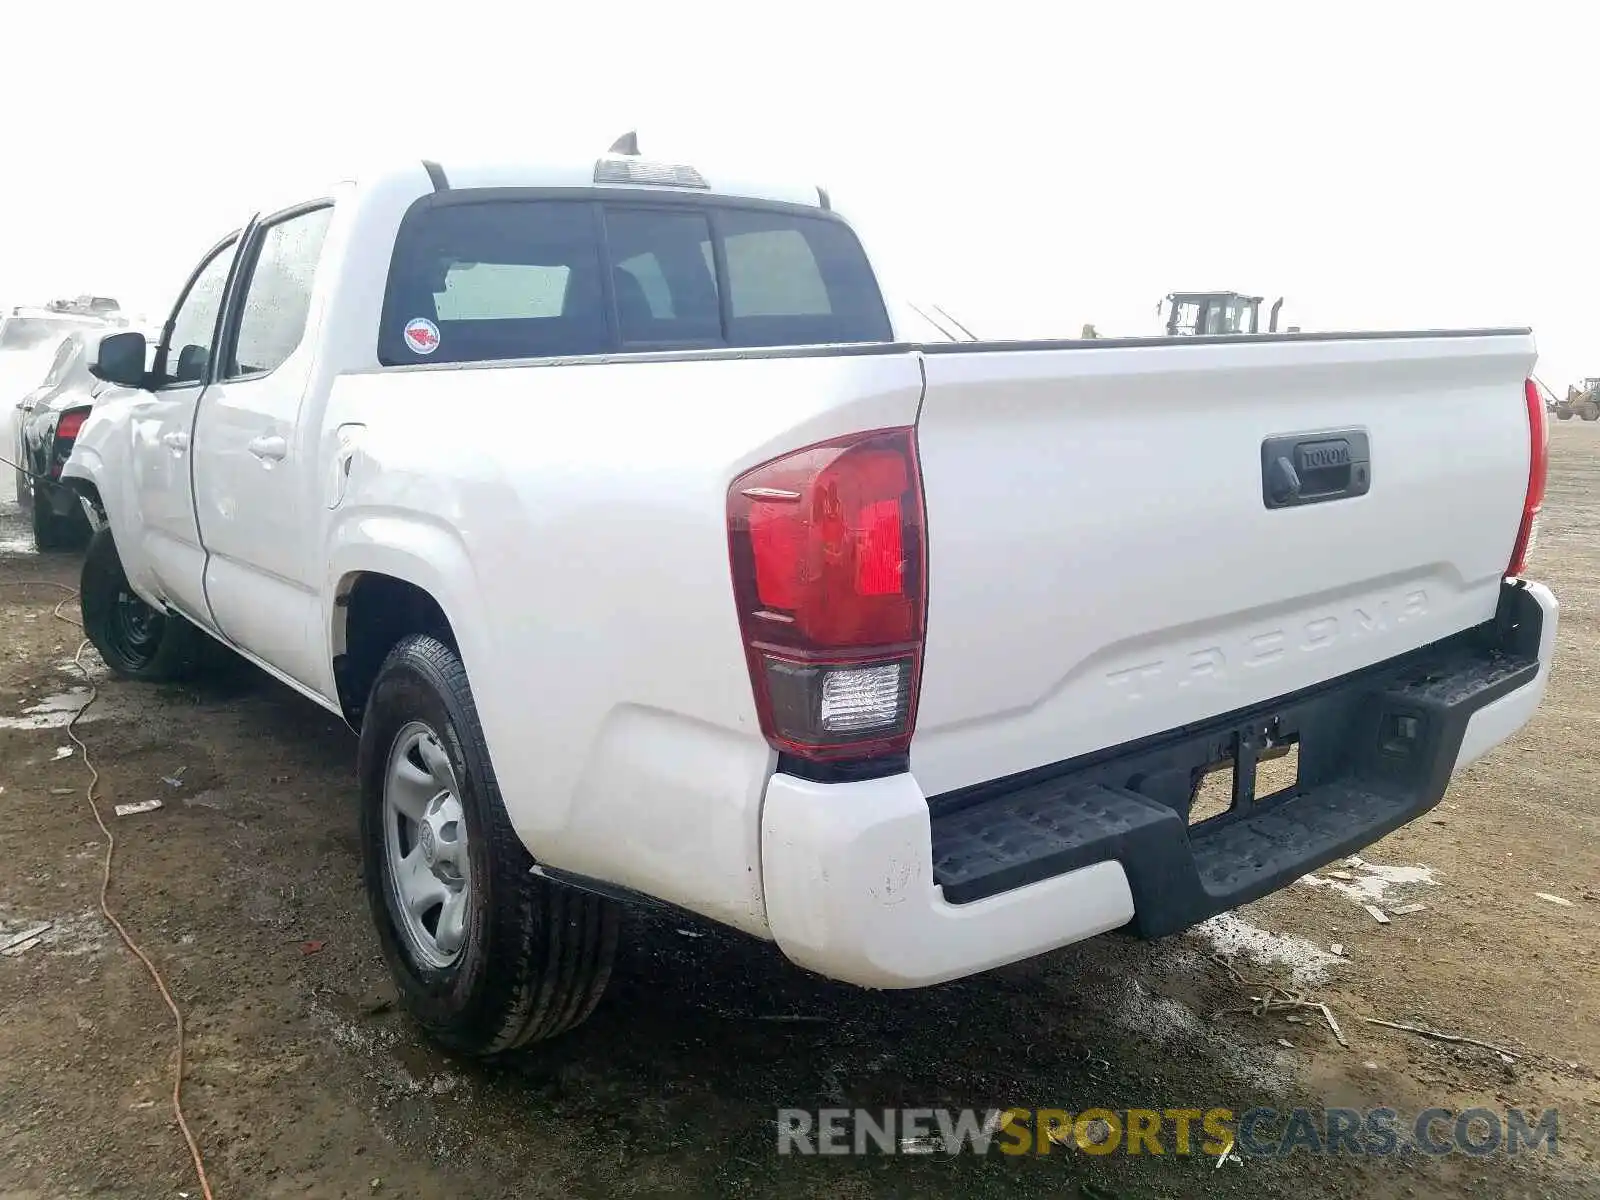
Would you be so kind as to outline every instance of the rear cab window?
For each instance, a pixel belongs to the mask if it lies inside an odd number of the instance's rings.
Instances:
[[[379,361],[385,365],[480,362],[634,352],[889,342],[893,337],[882,296],[860,244],[845,223],[826,213],[790,206],[694,198],[692,203],[624,191],[614,199],[527,197],[463,191],[424,198],[407,213],[395,242],[378,341]]]

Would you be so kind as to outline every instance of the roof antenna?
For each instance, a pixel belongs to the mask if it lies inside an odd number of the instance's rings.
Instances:
[[[617,139],[611,146],[608,153],[613,154],[638,157],[640,153],[637,141],[637,131],[629,131]]]
[[[965,334],[969,340],[974,341],[980,340],[970,329],[958,320],[940,305],[935,304],[931,307]]]
[[[913,302],[907,301],[907,306],[926,322],[935,328],[952,343],[961,340],[946,327]]]

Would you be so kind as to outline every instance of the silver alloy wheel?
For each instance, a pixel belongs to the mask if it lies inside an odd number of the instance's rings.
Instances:
[[[384,864],[395,921],[417,963],[441,970],[451,965],[464,948],[471,895],[471,871],[468,853],[468,832],[454,770],[437,734],[423,722],[409,722],[399,731],[391,747],[384,786]]]

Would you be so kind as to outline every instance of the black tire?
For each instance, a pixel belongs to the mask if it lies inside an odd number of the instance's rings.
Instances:
[[[80,604],[84,631],[110,670],[123,677],[150,683],[185,678],[195,669],[205,635],[184,619],[154,610],[134,593],[127,580],[109,528],[102,528],[91,536],[80,578]]]
[[[1569,409],[1557,409],[1556,412],[1558,419],[1564,421],[1572,419],[1574,413]]]
[[[376,679],[361,724],[358,767],[361,795],[361,835],[366,889],[381,948],[404,1007],[429,1035],[453,1050],[475,1056],[494,1056],[573,1029],[592,1013],[610,977],[618,941],[621,911],[613,901],[558,884],[530,872],[535,863],[510,825],[492,769],[466,674],[457,654],[433,636],[415,635],[403,639],[389,654]],[[406,732],[424,725],[447,754],[467,829],[468,894],[464,941],[448,965],[431,965],[417,952],[405,927],[387,860],[390,814],[384,799],[391,759]]]
[[[1586,421],[1592,421],[1600,419],[1600,406],[1596,406],[1591,404],[1586,404],[1580,411],[1581,418]]]
[[[35,479],[31,487],[31,523],[36,549],[40,552],[68,551],[82,549],[88,541],[92,532],[87,519],[76,500],[65,516],[57,514],[52,506],[48,485]]]

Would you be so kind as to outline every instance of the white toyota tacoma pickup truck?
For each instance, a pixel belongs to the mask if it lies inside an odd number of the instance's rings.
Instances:
[[[1527,329],[919,345],[903,341],[859,241],[819,189],[749,185],[693,168],[613,154],[564,167],[406,163],[256,216],[204,256],[167,320],[148,369],[142,334],[108,336],[93,369],[108,382],[63,471],[97,529],[81,578],[84,625],[109,667],[130,678],[165,679],[192,668],[202,636],[226,645],[357,729],[365,874],[380,942],[409,1011],[440,1040],[487,1055],[571,1028],[596,1004],[614,959],[622,901],[647,896],[774,942],[801,967],[868,988],[911,988],[969,975],[1113,930],[1160,937],[1272,891],[1429,811],[1457,771],[1528,722],[1547,686],[1558,606],[1523,570],[1544,489],[1548,433]],[[1201,779],[1221,767],[1234,772],[1229,811],[1190,822]],[[1291,785],[1257,788],[1257,765],[1293,748],[1299,765]]]

